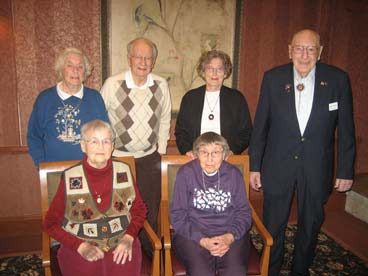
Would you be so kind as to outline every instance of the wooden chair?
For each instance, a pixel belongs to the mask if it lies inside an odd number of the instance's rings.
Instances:
[[[162,195],[160,209],[160,232],[163,239],[163,255],[165,268],[164,269],[165,276],[180,275],[187,275],[184,267],[176,258],[171,249],[171,226],[169,220],[169,208],[174,186],[177,170],[184,164],[191,160],[186,155],[164,155],[161,162],[162,180]],[[273,242],[272,238],[251,205],[252,213],[252,228],[255,228],[260,235],[263,241],[263,249],[260,257],[252,243],[248,260],[247,275],[257,275],[268,276],[268,269],[270,253],[270,248]],[[249,155],[230,155],[227,161],[237,166],[242,171],[246,187],[247,196],[249,197],[250,188],[249,181]]]
[[[42,222],[43,222],[50,204],[57,190],[62,172],[66,169],[76,164],[81,161],[59,161],[57,162],[49,162],[41,163],[39,169],[39,173],[41,192],[41,196]],[[160,275],[160,253],[162,246],[160,240],[149,224],[146,219],[143,226],[143,229],[147,234],[152,243],[153,251],[153,256],[152,260],[149,258],[142,252],[142,270],[141,275],[147,275],[156,276]],[[60,269],[57,262],[57,254],[58,246],[51,246],[52,239],[50,237],[47,233],[43,232],[42,235],[42,263],[45,270],[45,276],[52,276],[61,275]],[[134,179],[136,178],[135,162],[133,157],[118,157],[117,160],[125,162],[129,165]]]

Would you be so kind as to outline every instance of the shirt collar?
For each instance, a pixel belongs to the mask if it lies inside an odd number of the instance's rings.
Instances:
[[[294,80],[295,80],[299,82],[302,80],[306,81],[307,82],[314,80],[316,68],[316,66],[314,66],[314,68],[310,71],[306,77],[302,78],[297,71],[295,67],[296,66],[293,66]]]
[[[80,99],[84,98],[83,97],[83,93],[84,87],[82,83],[81,88],[76,94],[71,95],[65,92],[61,89],[61,83],[63,82],[59,82],[57,85],[57,93],[59,97],[63,100],[66,100],[72,96],[74,96]]]
[[[128,88],[130,89],[137,88],[141,89],[145,89],[154,85],[154,83],[153,78],[151,73],[149,74],[148,74],[146,83],[140,86],[137,86],[134,81],[133,78],[131,71],[131,69],[130,69],[126,71],[125,76],[126,83]]]

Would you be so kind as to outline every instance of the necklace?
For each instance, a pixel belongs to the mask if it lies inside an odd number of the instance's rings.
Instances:
[[[99,204],[101,204],[102,200],[101,195],[102,197],[102,194],[98,194],[95,188],[93,191],[95,195],[96,199],[97,197],[96,202]],[[102,191],[104,191],[105,190],[106,182],[105,180],[103,186]],[[90,184],[89,187],[90,191],[92,191],[91,188]],[[87,180],[88,182],[88,179]]]
[[[211,108],[210,104],[209,104],[207,96],[206,97],[206,102],[210,110],[210,115],[209,113],[208,118],[209,120],[213,120],[214,119],[214,115],[213,113],[215,108],[216,108],[219,98],[219,95],[217,98],[213,108]]]
[[[98,204],[101,204],[102,200],[101,195],[97,193],[96,189],[95,191],[94,191],[97,198],[96,200]],[[103,191],[105,188],[106,181],[103,186]]]
[[[207,191],[207,190],[204,177],[204,172],[202,169],[202,183],[205,191]],[[218,176],[217,187],[217,192],[219,192],[220,182],[220,170],[217,171]]]

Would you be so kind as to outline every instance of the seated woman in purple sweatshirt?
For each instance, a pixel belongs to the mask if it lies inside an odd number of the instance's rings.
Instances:
[[[213,132],[207,132],[198,137],[195,141],[193,147],[193,153],[197,158],[181,167],[177,174],[170,212],[171,223],[174,229],[173,244],[175,254],[187,269],[187,275],[198,275],[202,276],[215,275],[216,271],[220,275],[246,275],[246,264],[249,248],[249,240],[248,231],[251,226],[251,212],[245,190],[244,182],[241,172],[234,166],[225,161],[230,152],[226,139]]]

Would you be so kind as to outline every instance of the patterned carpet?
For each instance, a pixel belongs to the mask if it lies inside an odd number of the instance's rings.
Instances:
[[[368,276],[368,265],[366,264],[359,258],[339,245],[333,240],[323,233],[321,232],[318,238],[317,253],[313,265],[310,270],[311,276],[364,276]],[[37,255],[27,255],[23,256],[4,258],[0,259],[0,275],[11,275],[32,276],[43,275],[43,271],[40,257]],[[285,261],[280,275],[285,276],[290,274],[289,270],[291,265],[291,259],[293,248],[292,242],[294,238],[297,226],[289,225],[286,234],[286,248]],[[262,246],[259,236],[256,233],[252,233],[252,239],[259,250]]]

